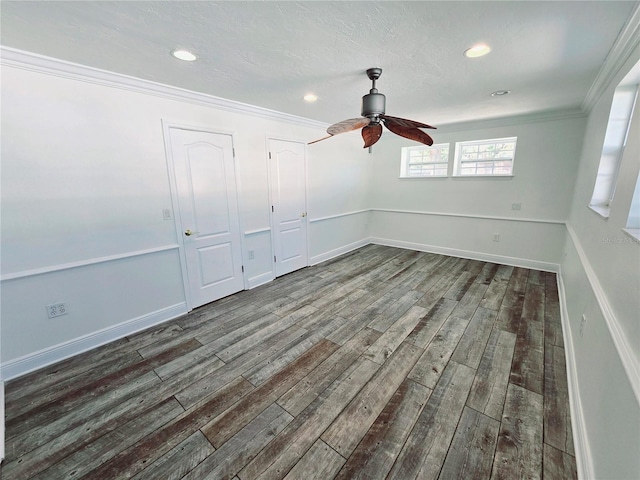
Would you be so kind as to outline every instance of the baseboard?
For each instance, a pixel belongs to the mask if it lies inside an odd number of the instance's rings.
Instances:
[[[5,419],[4,404],[5,406],[4,397],[4,383],[3,379],[0,383],[0,463],[4,460],[5,454]]]
[[[446,247],[437,246],[377,237],[370,237],[370,243],[420,251],[445,255],[450,256],[514,266],[543,271],[547,271],[557,273],[559,270],[559,265],[554,263],[537,261],[535,260],[512,257],[491,254],[487,253],[463,250]]]
[[[269,282],[275,279],[273,270],[265,273],[252,277],[248,279],[248,289],[252,289]]]
[[[188,311],[186,303],[182,302],[150,313],[72,340],[4,363],[1,367],[1,378],[6,381],[23,375],[87,351],[97,347],[183,315]]]
[[[587,479],[595,478],[592,459],[587,434],[587,430],[579,392],[578,377],[573,346],[572,334],[569,324],[569,316],[566,301],[566,297],[561,270],[557,274],[561,321],[563,334],[566,366],[567,370],[568,389],[574,446],[578,478]]]
[[[323,262],[347,253],[372,243],[368,237],[364,239],[360,240],[329,251],[312,257],[310,259],[310,265],[316,265]]]

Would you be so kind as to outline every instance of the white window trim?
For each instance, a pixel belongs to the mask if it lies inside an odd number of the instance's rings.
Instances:
[[[515,136],[511,137],[489,139],[485,139],[466,141],[456,142],[455,146],[455,150],[453,170],[453,178],[480,178],[513,177],[514,175],[515,160],[517,145],[517,137]],[[513,141],[515,145],[513,157],[511,160],[511,173],[507,174],[464,174],[458,173],[461,169],[461,158],[462,147],[466,145],[477,145],[497,143],[503,142],[504,143]],[[493,162],[500,160],[491,160]]]
[[[450,165],[450,155],[451,149],[449,143],[441,143],[430,146],[419,146],[403,147],[401,150],[401,160],[400,179],[440,179],[449,177]],[[408,161],[410,152],[418,150],[426,150],[440,148],[444,148],[445,146],[448,150],[447,162],[424,162],[425,165],[446,165],[446,174],[436,175],[408,175],[409,163]]]
[[[637,80],[640,70],[640,61],[630,71],[615,89],[609,114],[600,160],[592,194],[588,207],[604,219],[608,219],[614,199],[621,164],[637,102],[639,91]],[[612,125],[618,118],[623,108],[629,109],[626,119],[623,136],[620,143],[612,144],[615,148],[615,162],[613,166],[613,172],[605,181],[599,178],[602,172],[605,155],[612,145],[607,143]],[[634,94],[630,104],[616,106],[616,96],[630,91]],[[604,197],[606,191],[606,199]]]

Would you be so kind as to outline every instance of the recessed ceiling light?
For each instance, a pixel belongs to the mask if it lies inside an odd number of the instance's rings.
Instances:
[[[503,96],[507,95],[511,93],[511,91],[507,90],[499,90],[491,93],[491,96],[495,97],[499,96]]]
[[[489,53],[491,49],[488,45],[484,44],[477,44],[466,50],[463,55],[469,58],[474,58],[483,56]]]
[[[172,55],[176,58],[185,61],[195,61],[197,58],[194,54],[186,50],[183,49],[173,50]]]
[[[304,95],[303,99],[307,102],[311,103],[316,101],[318,100],[318,96],[314,94],[310,93],[305,95]]]

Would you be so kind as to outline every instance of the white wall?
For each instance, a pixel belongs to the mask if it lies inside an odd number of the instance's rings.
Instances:
[[[413,144],[386,131],[383,140],[374,147],[372,202],[374,210],[370,235],[384,243],[412,246],[421,249],[554,271],[560,261],[565,233],[564,221],[568,215],[585,122],[583,117],[557,119],[520,120],[520,123],[484,122],[495,126],[462,125],[430,131],[436,143],[449,143],[452,157],[457,141],[486,139],[518,136],[513,176],[506,178],[439,178],[399,179],[401,147]],[[512,210],[513,203],[520,203],[521,211]],[[500,242],[493,242],[493,235],[500,234]]]
[[[591,454],[593,478],[621,479],[640,478],[640,460],[638,455],[640,444],[640,356],[640,243],[623,233],[640,167],[640,114],[637,106],[621,166],[617,188],[609,219],[603,218],[588,208],[595,182],[613,94],[618,83],[640,58],[640,49],[636,48],[631,57],[612,80],[592,109],[588,119],[567,228],[569,233],[565,243],[561,268],[565,293],[568,325],[574,353],[578,388],[584,416],[586,438]],[[583,335],[580,335],[580,324],[583,313],[586,318]]]
[[[186,307],[174,221],[163,220],[162,209],[172,209],[161,121],[233,133],[238,167],[246,279],[251,286],[273,279],[267,168],[267,137],[276,137],[305,142],[323,136],[324,130],[319,123],[244,106],[236,108],[228,101],[220,107],[202,96],[179,92],[144,82],[5,49],[2,60],[2,330],[2,364],[5,379],[186,312]],[[368,203],[364,153],[349,152],[345,141],[328,141],[308,153],[308,208],[311,230],[320,230],[323,235],[310,235],[309,255],[321,255],[364,240],[366,223],[345,229],[342,214],[365,208]],[[69,314],[51,320],[47,318],[45,304],[67,302]],[[315,218],[339,215],[322,221],[316,229]],[[256,253],[252,261],[245,253],[250,249]],[[336,181],[337,170],[346,173]]]

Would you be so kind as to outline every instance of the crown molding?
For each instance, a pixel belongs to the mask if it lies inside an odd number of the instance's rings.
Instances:
[[[160,97],[247,115],[285,122],[305,127],[326,129],[329,124],[323,122],[218,97],[121,74],[74,63],[0,45],[0,64],[20,69],[63,78]]]
[[[581,110],[588,114],[610,83],[633,53],[640,43],[640,2],[638,2],[630,16],[620,32],[587,94],[581,106]]]
[[[483,129],[519,125],[568,119],[583,118],[588,114],[579,108],[565,108],[567,109],[549,110],[519,115],[491,118],[462,122],[451,123],[442,125],[438,125],[438,131],[450,132]]]

